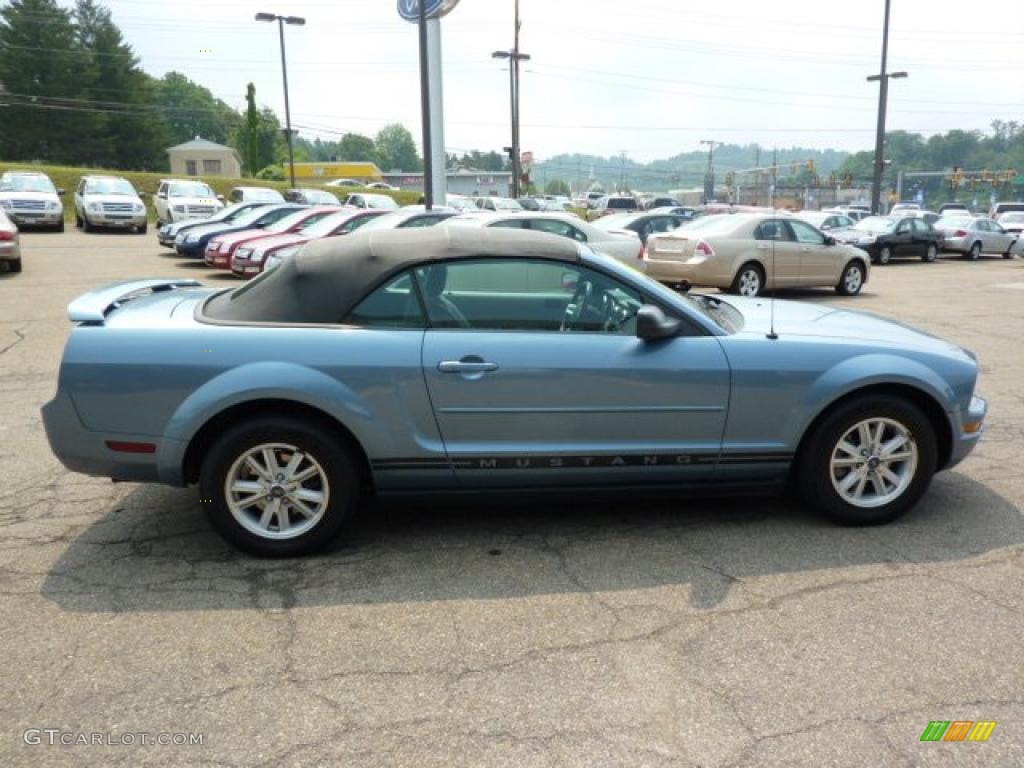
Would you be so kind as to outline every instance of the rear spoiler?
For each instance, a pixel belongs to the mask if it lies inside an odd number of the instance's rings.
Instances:
[[[116,283],[78,297],[68,305],[68,317],[73,322],[102,324],[106,316],[110,311],[119,307],[124,300],[131,298],[137,298],[136,294],[147,292],[154,293],[188,287],[201,287],[202,283],[195,280],[151,279]]]

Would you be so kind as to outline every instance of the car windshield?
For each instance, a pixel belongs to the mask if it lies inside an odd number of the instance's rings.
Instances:
[[[728,232],[735,228],[737,224],[737,220],[734,215],[724,214],[709,214],[697,218],[683,224],[674,231],[684,238],[688,232],[698,231],[708,233],[719,232]]]
[[[172,197],[209,198],[214,198],[215,194],[209,186],[200,182],[176,182],[169,186],[168,195]]]
[[[123,179],[94,179],[86,182],[85,190],[85,194],[98,194],[113,195],[136,196],[136,191],[128,181]]]
[[[593,226],[606,231],[614,229],[620,229],[625,228],[630,224],[637,220],[638,216],[631,214],[616,214],[603,217],[592,222]]]
[[[495,210],[522,210],[522,206],[515,200],[499,198],[491,198]]]
[[[968,217],[956,216],[952,216],[948,217],[943,217],[936,221],[934,225],[937,228],[945,228],[954,229],[967,228],[971,225],[972,219]]]
[[[29,175],[11,175],[0,178],[0,191],[27,192],[34,192],[55,194],[56,190],[51,181],[45,176]]]
[[[296,226],[312,215],[318,219],[320,218],[307,209],[301,209],[284,216],[267,227],[266,231],[272,233],[284,233]]]
[[[389,196],[385,195],[366,194],[362,196],[367,205],[372,208],[385,209],[396,209],[398,206],[395,200]]]
[[[886,233],[890,232],[895,228],[897,221],[893,219],[885,217],[876,217],[866,218],[857,223],[854,228],[859,231],[871,233]]]
[[[283,198],[276,190],[257,188],[245,188],[244,193],[245,199],[252,201],[279,201]]]
[[[1013,223],[1024,222],[1024,212],[1011,212],[1001,215],[998,220],[1001,222],[1008,222]]]
[[[330,234],[333,230],[353,217],[351,211],[341,211],[320,218],[308,223],[302,227],[300,231],[303,236],[308,236],[314,238],[324,237]]]
[[[274,206],[258,206],[243,213],[232,221],[233,226],[244,227],[253,224],[263,216],[269,212],[277,208]]]

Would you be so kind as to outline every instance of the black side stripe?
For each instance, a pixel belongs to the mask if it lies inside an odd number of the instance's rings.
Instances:
[[[436,458],[393,458],[372,460],[371,464],[375,470],[418,469],[499,469],[503,470],[530,469],[555,469],[629,467],[674,467],[715,464],[727,464],[731,465],[754,464],[789,463],[795,456],[790,453],[735,453],[731,454],[665,454],[583,455],[482,456],[462,457],[451,460]]]

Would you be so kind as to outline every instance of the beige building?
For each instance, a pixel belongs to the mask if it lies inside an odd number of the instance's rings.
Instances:
[[[170,171],[173,176],[218,176],[232,178],[241,178],[242,174],[240,157],[233,148],[208,141],[197,136],[194,140],[167,149],[170,163]]]

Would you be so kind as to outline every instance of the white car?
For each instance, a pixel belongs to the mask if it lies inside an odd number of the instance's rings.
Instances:
[[[21,226],[32,225],[48,226],[58,231],[64,231],[64,214],[60,196],[64,194],[64,190],[55,188],[49,177],[42,173],[29,171],[9,171],[0,175],[0,208],[10,220]]]
[[[370,208],[384,210],[397,210],[399,207],[398,203],[388,195],[364,193],[349,194],[343,202],[343,205],[361,208]]]
[[[185,180],[170,179],[161,181],[153,200],[159,224],[208,218],[221,210],[224,206],[215,193],[207,184],[194,180]]]
[[[909,212],[916,212],[921,210],[921,206],[916,203],[897,203],[892,206],[889,213],[890,216],[895,216],[908,213]]]
[[[130,182],[122,177],[91,175],[82,177],[74,195],[74,202],[76,217],[76,225],[88,233],[99,227],[116,228],[134,228],[137,233],[144,235],[147,231],[147,215],[145,205]]]
[[[571,214],[537,211],[506,212],[494,213],[480,211],[476,213],[465,213],[444,221],[443,226],[468,226],[516,228],[544,232],[569,238],[586,244],[596,251],[604,253],[639,271],[645,271],[643,256],[643,245],[637,233],[626,229],[605,231]]]
[[[268,204],[273,204],[285,202],[284,196],[278,191],[272,188],[260,187],[236,187],[231,190],[228,198],[232,203],[247,202],[260,202]]]
[[[383,190],[390,191],[399,191],[400,188],[389,184],[384,182],[371,182],[365,186],[369,189]]]
[[[522,211],[523,209],[519,202],[510,198],[494,197],[481,197],[476,200],[476,204],[480,209],[488,211]]]

